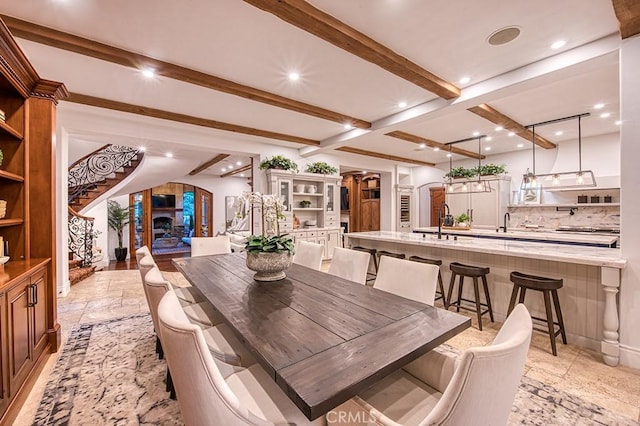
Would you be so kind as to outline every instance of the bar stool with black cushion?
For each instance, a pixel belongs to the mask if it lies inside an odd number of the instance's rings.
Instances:
[[[515,271],[510,273],[510,279],[514,285],[510,301],[508,312],[509,314],[513,310],[516,303],[516,299],[519,291],[519,303],[523,303],[525,298],[526,290],[533,290],[542,292],[545,304],[546,318],[532,317],[534,319],[547,323],[547,330],[535,328],[537,330],[549,334],[551,343],[552,352],[554,356],[557,356],[556,340],[557,334],[561,335],[563,343],[567,344],[566,335],[557,290],[563,287],[563,279],[557,279],[530,275]],[[551,306],[550,294],[553,299],[557,321],[553,321],[553,314]],[[555,329],[556,325],[558,328],[557,332]]]
[[[446,310],[448,307],[448,302],[446,298],[446,294],[444,288],[441,272],[439,270],[438,275],[438,291],[436,291],[436,295],[435,300],[442,299]],[[418,256],[410,256],[407,260],[423,263],[435,265],[439,267],[442,265],[442,260],[438,260],[425,258]]]
[[[494,319],[488,287],[486,276],[490,271],[490,267],[482,267],[466,265],[456,262],[450,263],[451,277],[448,293],[448,307],[455,306],[458,313],[461,308],[467,310],[476,312],[478,320],[478,328],[482,332],[482,315],[489,313],[491,322],[494,322]],[[464,299],[462,296],[464,280],[465,276],[473,279],[475,300]],[[459,276],[458,291],[458,298],[455,302],[452,299],[454,285],[456,276]],[[483,287],[486,303],[480,302],[480,296],[478,280],[479,276],[482,280]],[[462,306],[461,301],[475,303],[475,309],[466,306]],[[482,307],[487,307],[483,312]]]
[[[379,266],[377,254],[377,250],[372,248],[368,248],[360,246],[352,247],[353,251],[354,250],[365,252],[370,254],[374,264],[375,273],[367,272],[366,284],[367,283],[374,281],[376,277]]]
[[[383,250],[376,252],[378,253],[378,257],[380,258],[383,256],[387,256],[399,259],[404,259],[406,258],[405,254],[401,253],[396,253],[390,252]]]

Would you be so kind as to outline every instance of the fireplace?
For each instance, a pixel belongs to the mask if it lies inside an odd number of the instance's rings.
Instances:
[[[164,216],[160,216],[152,219],[153,225],[153,234],[154,238],[162,237],[171,236],[173,227],[173,218]]]

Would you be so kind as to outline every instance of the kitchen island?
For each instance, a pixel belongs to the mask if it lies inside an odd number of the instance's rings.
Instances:
[[[562,232],[537,228],[533,229],[517,228],[509,230],[506,233],[501,230],[497,231],[489,229],[470,229],[451,227],[441,229],[442,235],[467,236],[482,238],[505,240],[516,240],[523,241],[552,243],[572,245],[611,248],[617,247],[619,237],[616,235],[607,235],[588,233],[566,232]],[[421,228],[414,228],[413,233],[438,234],[438,227],[423,227]]]
[[[444,264],[441,269],[445,283],[449,282],[450,273],[447,264],[454,261],[473,265],[490,267],[492,272],[488,275],[489,287],[495,317],[501,321],[506,317],[512,285],[508,277],[512,271],[563,279],[564,285],[559,294],[568,339],[570,343],[600,351],[607,365],[617,365],[619,360],[619,318],[616,298],[620,285],[621,269],[625,267],[627,260],[621,259],[620,249],[581,246],[512,240],[504,240],[464,237],[439,239],[434,235],[382,231],[345,234],[345,247],[360,246],[425,257],[442,260]],[[529,291],[526,301],[527,306],[534,316],[544,316],[544,304],[541,295]],[[466,286],[465,291],[471,291],[471,286]]]

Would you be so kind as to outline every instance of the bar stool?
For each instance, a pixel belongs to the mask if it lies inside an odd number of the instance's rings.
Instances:
[[[552,352],[554,356],[557,356],[556,341],[557,334],[561,334],[563,344],[567,344],[566,335],[557,290],[563,287],[563,279],[555,279],[530,275],[515,271],[510,273],[510,280],[514,285],[509,305],[508,314],[514,309],[517,295],[520,291],[519,303],[523,303],[527,289],[542,292],[544,297],[546,318],[531,317],[537,320],[542,321],[547,323],[547,330],[533,327],[537,330],[549,334],[551,343]],[[553,313],[551,307],[550,294],[552,295],[557,321],[556,323],[553,319]],[[555,326],[559,329],[555,332]]]
[[[369,281],[374,281],[377,275],[378,270],[379,266],[377,255],[377,250],[372,248],[368,248],[360,246],[355,246],[357,247],[352,247],[353,250],[356,250],[369,253],[373,259],[374,265],[375,273],[367,272],[366,284],[367,283],[371,282]]]
[[[396,258],[400,259],[404,259],[406,258],[405,254],[401,253],[396,253],[390,252],[383,250],[379,251],[378,252],[378,259],[379,259],[383,256],[387,256]]]
[[[490,271],[490,267],[481,267],[466,265],[456,262],[450,263],[451,279],[448,294],[449,307],[456,306],[456,311],[459,312],[461,308],[470,311],[474,311],[474,309],[461,305],[461,301],[475,303],[475,310],[477,314],[479,331],[482,331],[482,315],[488,312],[492,323],[494,320],[489,293],[486,276]],[[462,298],[463,286],[465,276],[473,279],[474,287],[475,300],[471,300]],[[478,277],[481,277],[483,286],[486,303],[481,303],[480,301]],[[456,276],[459,276],[458,291],[458,298],[454,303],[452,296]],[[488,309],[482,311],[483,306]]]
[[[445,293],[441,272],[439,270],[438,275],[438,285],[439,291],[436,292],[436,296],[435,300],[442,299],[446,310],[448,308],[448,304]],[[423,263],[435,265],[440,267],[442,264],[441,260],[430,259],[417,256],[410,256],[407,260]]]

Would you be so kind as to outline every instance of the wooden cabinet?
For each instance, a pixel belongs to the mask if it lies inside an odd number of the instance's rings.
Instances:
[[[0,107],[5,116],[0,119],[0,147],[4,158],[0,168],[0,198],[7,203],[5,217],[0,218],[0,235],[9,245],[10,260],[0,270],[0,376],[0,424],[10,423],[20,407],[15,402],[21,400],[20,396],[28,393],[35,378],[36,367],[45,361],[45,354],[57,350],[60,344],[60,328],[57,322],[56,303],[57,291],[56,280],[56,222],[55,147],[53,141],[56,132],[55,111],[57,101],[69,95],[63,84],[41,79],[20,49],[4,24],[0,21]]]
[[[366,199],[361,201],[360,210],[360,231],[364,232],[367,231],[376,231],[380,230],[380,199]]]
[[[510,177],[503,177],[499,178],[489,178],[485,179],[492,192],[474,192],[446,193],[446,201],[449,206],[451,215],[458,216],[464,213],[468,214],[471,218],[471,226],[476,228],[495,229],[502,224],[503,216],[507,211],[510,197]],[[470,181],[469,185],[473,184],[474,181]]]
[[[380,229],[380,200],[381,192],[379,175],[369,174],[365,175],[359,174],[351,174],[349,175],[344,175],[344,184],[347,189],[349,209],[349,232],[355,232],[374,231]]]

